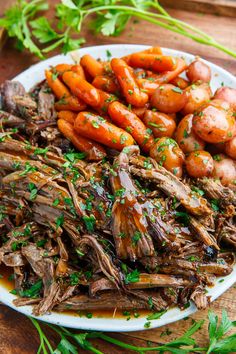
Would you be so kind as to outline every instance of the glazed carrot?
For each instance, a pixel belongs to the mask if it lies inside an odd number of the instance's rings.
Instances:
[[[60,80],[57,76],[56,74],[54,77],[54,75],[51,71],[47,70],[45,72],[46,79],[49,86],[55,95],[58,100],[59,98],[59,100],[63,98],[68,97],[71,95],[69,90],[68,89]]]
[[[100,97],[98,90],[88,82],[82,78],[77,74],[74,72],[70,71],[63,73],[63,80],[66,85],[70,88],[73,94],[77,96],[85,102],[93,107],[95,106],[95,107],[99,105]]]
[[[172,71],[167,71],[161,74],[153,76],[146,79],[139,79],[137,80],[139,87],[143,89],[149,96],[152,95],[156,88],[160,85],[164,83],[167,83],[174,79],[182,72],[187,68],[187,66],[185,62],[182,58],[176,58],[176,69]]]
[[[75,131],[72,124],[71,124],[67,121],[63,119],[59,119],[57,123],[58,127],[58,128],[65,137],[70,140],[75,147],[80,151],[82,152],[86,152],[89,160],[100,160],[106,156],[106,153],[103,147],[97,143],[91,140],[78,135]]]
[[[137,116],[140,118],[142,118],[144,115],[147,109],[147,107],[141,107],[139,108],[132,108],[132,112]]]
[[[148,95],[140,90],[140,88],[139,88],[132,70],[126,63],[126,62],[121,59],[113,58],[111,61],[111,66],[121,87],[121,89],[128,103],[137,107],[142,107],[147,103],[148,99]]]
[[[154,54],[142,53],[135,53],[131,55],[129,62],[129,66],[136,68],[141,68],[149,70],[152,70],[156,72],[173,71],[176,67],[176,62],[174,58],[170,56],[158,55]]]
[[[58,77],[54,77],[52,72],[46,69],[45,74],[46,78],[49,86],[52,90],[55,95],[59,100],[55,105],[55,108],[57,111],[66,110],[80,111],[85,109],[86,108],[86,104],[82,101],[76,97],[72,96],[69,90],[68,89],[61,81]]]
[[[72,66],[72,64],[59,64],[55,66],[55,72],[59,75],[57,76],[61,79],[64,72],[67,71],[71,70]]]
[[[143,122],[131,111],[125,106],[121,103],[117,101],[110,103],[108,108],[108,112],[112,120],[115,124],[129,132],[144,152],[148,153],[150,149],[154,143],[152,132],[149,132]]]
[[[86,105],[82,100],[74,96],[70,95],[69,97],[64,97],[55,103],[55,108],[57,111],[61,111],[65,110],[79,112],[86,109],[87,106]]]
[[[87,54],[88,55],[85,55],[81,58],[80,63],[81,65],[88,74],[93,78],[98,75],[102,75],[104,73],[104,69],[102,63],[93,58],[91,55]]]
[[[147,49],[136,53],[138,54],[142,53],[146,53],[153,54],[162,55],[162,51],[160,47],[151,47]],[[129,65],[129,61],[131,57],[132,54],[128,55],[121,58]]]
[[[178,76],[177,77],[170,81],[170,83],[178,87],[183,90],[183,89],[187,88],[190,84],[191,83],[187,80]]]
[[[115,93],[119,92],[119,87],[116,81],[115,77],[108,76],[104,75],[97,75],[92,82],[92,85],[99,89],[104,90],[105,92],[112,93],[116,94]]]
[[[149,95],[147,96],[151,96],[154,92],[159,86],[159,83],[156,82],[156,78],[150,77],[146,79],[137,79],[137,82],[139,86],[143,91]]]
[[[86,79],[85,76],[84,70],[83,69],[81,65],[77,64],[75,66],[74,64],[71,68],[71,72],[72,71],[76,73],[84,79]]]
[[[63,110],[58,113],[58,117],[59,119],[63,119],[72,124],[73,126],[76,116],[77,118],[77,114],[74,112],[67,110]]]
[[[93,114],[89,112],[80,112],[77,117],[75,121],[74,128],[76,132],[81,135],[92,139],[109,147],[120,151],[126,146],[134,145],[134,141],[131,135],[124,130],[108,122],[103,118],[97,115]]]
[[[108,108],[109,104],[115,100],[117,100],[116,96],[113,95],[98,89],[100,97],[99,105],[93,108],[100,113],[98,114],[104,115],[108,110]]]

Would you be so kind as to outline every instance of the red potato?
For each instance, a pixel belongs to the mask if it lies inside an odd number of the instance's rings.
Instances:
[[[98,90],[88,82],[85,80],[79,75],[74,72],[70,71],[68,71],[64,73],[62,77],[64,82],[71,90],[73,94],[77,96],[85,102],[93,107],[95,107],[99,105],[100,100],[100,96]]]
[[[148,95],[140,89],[137,83],[131,67],[129,67],[126,63],[126,62],[121,59],[113,58],[111,61],[111,66],[119,83],[121,87],[121,89],[128,103],[135,106],[136,107],[142,107],[147,103],[148,99]]]
[[[154,107],[159,111],[166,113],[175,113],[181,110],[185,105],[187,101],[187,96],[185,92],[179,88],[171,84],[163,84],[157,88],[151,98],[151,103],[152,107]]]
[[[152,110],[146,110],[145,115],[144,113],[143,121],[146,126],[151,129],[155,138],[168,137],[172,137],[174,132],[176,128],[176,124],[173,118],[164,113],[151,111]]]
[[[202,61],[198,59],[197,59],[190,64],[186,71],[186,74],[191,83],[196,83],[194,82],[200,81],[203,83],[209,83],[211,79],[211,70],[209,66]]]
[[[215,93],[214,98],[219,99],[220,99],[229,103],[232,109],[236,111],[236,89],[228,87],[220,87]]]
[[[212,174],[214,167],[214,162],[212,157],[209,152],[203,151],[194,151],[189,154],[186,159],[185,162],[186,169],[188,174],[192,177],[197,178],[208,177]]]
[[[117,101],[110,103],[108,108],[108,112],[111,119],[115,124],[124,129],[132,135],[134,139],[143,151],[147,153],[149,152],[154,143],[154,139],[153,138],[151,129],[148,130],[141,120],[131,111],[125,106],[121,103]]]
[[[147,70],[151,70],[155,72],[159,72],[170,71],[176,69],[176,62],[174,57],[154,54],[144,53],[133,53],[130,58],[129,63],[130,66],[136,68],[142,68]]]
[[[168,170],[178,177],[182,177],[182,167],[184,160],[184,154],[177,144],[174,140],[170,138],[162,137],[154,144],[150,151],[150,156],[154,159],[160,164]]]
[[[175,139],[180,147],[183,151],[185,153],[189,153],[198,150],[204,150],[206,143],[194,132],[193,128],[192,119],[193,121],[193,116],[194,115],[190,114],[186,116],[179,122],[175,134]]]
[[[225,152],[230,158],[231,156],[231,158],[236,160],[236,136],[232,138],[232,139],[225,143]]]
[[[190,86],[185,89],[185,93],[187,94],[187,101],[181,112],[184,116],[188,114],[193,113],[198,110],[201,106],[210,100],[211,96],[211,90],[209,85],[205,83],[200,85],[195,85],[195,84]]]
[[[216,155],[213,157],[214,161],[214,169],[212,175],[215,179],[216,178],[220,179],[221,183],[226,186],[233,184],[235,184],[236,180],[236,168],[235,161],[222,154],[218,154],[220,155]]]
[[[134,140],[131,135],[124,130],[108,122],[103,118],[97,115],[93,114],[89,112],[80,112],[77,117],[75,121],[74,128],[77,133],[83,136],[94,140],[111,148],[121,151],[124,147],[129,146],[134,144]]]
[[[58,128],[65,137],[70,140],[75,147],[80,151],[82,152],[86,152],[88,160],[98,161],[102,159],[106,156],[106,153],[103,147],[97,143],[87,138],[78,135],[75,131],[72,124],[67,121],[63,119],[59,119],[57,123],[58,124]]]
[[[212,143],[222,143],[232,139],[235,133],[235,119],[231,110],[225,110],[219,105],[214,102],[213,103],[209,102],[203,106],[199,112],[193,117],[193,129],[196,134],[202,139],[207,142]]]

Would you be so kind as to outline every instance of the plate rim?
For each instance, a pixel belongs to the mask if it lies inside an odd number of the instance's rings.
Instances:
[[[129,332],[141,330],[146,330],[143,324],[147,321],[146,316],[128,321],[124,318],[120,319],[104,318],[95,318],[89,319],[82,317],[66,314],[53,312],[42,316],[35,316],[31,314],[32,306],[16,307],[11,301],[17,297],[9,293],[9,290],[0,283],[0,301],[14,310],[27,316],[30,316],[41,321],[76,329],[94,330],[120,332]],[[71,58],[72,54],[78,53],[78,54],[93,50],[97,51],[99,57],[99,52],[116,48],[120,48],[123,53],[126,48],[131,51],[141,50],[150,47],[149,45],[135,44],[127,44],[108,44],[84,47],[72,52],[65,54],[67,55],[60,54],[39,62],[31,66],[13,78],[12,80],[17,80],[24,81],[24,76],[38,69],[42,72],[44,66],[48,67],[54,61]],[[171,313],[178,309],[174,308],[169,310],[160,319],[151,321],[151,329],[175,322],[184,318],[192,314],[198,310],[195,305],[191,304],[189,308],[182,311],[178,310],[172,317]],[[220,296],[236,282],[236,264],[233,272],[230,276],[216,278],[217,280],[224,279],[224,281],[211,296],[211,302]],[[202,60],[211,66],[215,70],[232,81],[233,84],[236,88],[236,79],[233,74],[229,72],[225,69],[201,57]],[[167,51],[171,54],[188,58],[188,60],[193,60],[196,56],[186,52],[175,49],[162,47],[163,51]]]

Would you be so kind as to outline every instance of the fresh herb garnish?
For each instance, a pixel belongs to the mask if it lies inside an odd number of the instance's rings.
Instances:
[[[97,354],[105,354],[94,347],[90,339],[98,338],[112,344],[122,348],[123,352],[130,351],[142,354],[146,352],[154,351],[162,353],[167,352],[178,354],[204,353],[209,354],[213,353],[226,354],[235,352],[236,344],[236,334],[226,336],[229,330],[236,326],[236,321],[232,321],[229,319],[225,310],[222,311],[222,318],[220,323],[217,315],[210,310],[208,313],[208,322],[209,320],[208,332],[209,342],[207,347],[199,347],[193,335],[200,330],[205,320],[194,321],[190,328],[180,337],[173,340],[162,345],[156,346],[151,346],[149,342],[147,347],[139,347],[119,340],[101,332],[86,332],[80,333],[57,326],[46,324],[59,335],[60,341],[55,350],[53,348],[42,329],[38,321],[30,317],[30,319],[37,330],[40,338],[40,348],[44,348],[43,354],[52,353],[68,353],[78,354],[79,352],[78,347],[90,352]],[[151,322],[148,318],[147,321],[144,325],[145,328],[150,328]],[[162,333],[164,335],[168,335],[172,332],[168,329]],[[91,316],[89,312],[86,317],[90,318]],[[164,311],[160,311],[158,315]],[[72,340],[74,344],[71,343]]]
[[[148,2],[143,0],[128,2],[126,0],[101,2],[95,0],[85,1],[62,0],[56,7],[56,13],[54,17],[57,21],[55,27],[43,16],[39,17],[40,13],[48,9],[48,5],[46,0],[35,0],[31,1],[19,0],[6,11],[3,18],[0,19],[0,27],[7,29],[9,37],[14,37],[17,41],[17,48],[21,51],[24,47],[36,55],[43,60],[45,54],[59,47],[63,53],[79,48],[81,44],[85,42],[84,38],[74,38],[74,34],[80,33],[82,28],[85,23],[85,19],[91,16],[91,26],[96,33],[100,33],[106,36],[117,36],[125,29],[128,22],[131,17],[136,17],[135,20],[142,19],[171,31],[192,39],[197,42],[214,47],[236,58],[236,52],[231,50],[220,44],[212,37],[195,27],[171,16],[157,1],[152,0]],[[36,45],[37,41],[42,44],[43,50]],[[108,60],[111,53],[107,52]],[[180,93],[178,86],[175,91]]]

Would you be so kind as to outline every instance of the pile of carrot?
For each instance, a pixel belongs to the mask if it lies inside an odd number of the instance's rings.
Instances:
[[[122,58],[114,58],[109,62],[103,62],[95,59],[89,55],[85,55],[81,58],[80,63],[75,65],[65,64],[60,64],[45,72],[47,83],[55,95],[57,100],[55,107],[58,112],[58,127],[64,136],[68,138],[79,151],[87,152],[90,160],[102,159],[106,154],[104,146],[121,151],[126,146],[137,143],[143,151],[148,154],[154,142],[154,137],[152,132],[140,118],[149,104],[150,97],[155,89],[161,84],[176,80],[178,76],[186,67],[184,60],[163,55],[160,47],[153,47],[144,51],[132,54]],[[148,75],[142,76],[140,70],[135,68],[141,68]]]

